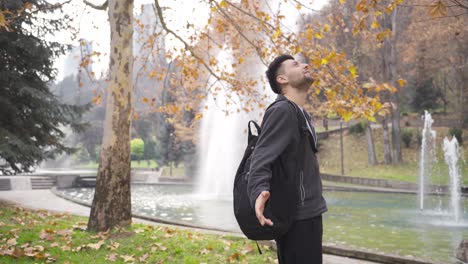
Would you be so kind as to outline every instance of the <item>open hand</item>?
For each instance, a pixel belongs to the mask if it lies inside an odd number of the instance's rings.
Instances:
[[[261,226],[264,226],[266,224],[270,226],[273,226],[273,222],[269,219],[265,218],[265,216],[263,215],[265,207],[266,202],[269,198],[270,196],[270,192],[268,191],[262,191],[258,197],[257,198],[255,204],[255,208],[256,216]]]

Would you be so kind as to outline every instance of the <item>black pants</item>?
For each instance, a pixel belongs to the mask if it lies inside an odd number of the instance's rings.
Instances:
[[[277,252],[279,264],[322,264],[322,238],[323,234],[322,221],[322,215],[310,219],[300,220],[293,223],[289,231],[282,237],[276,240],[277,246]]]

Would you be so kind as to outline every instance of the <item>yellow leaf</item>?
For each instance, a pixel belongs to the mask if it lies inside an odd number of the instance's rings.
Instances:
[[[342,116],[342,117],[344,120],[346,122],[350,120],[352,116],[352,112],[347,111],[343,111]]]
[[[277,38],[281,35],[281,31],[279,27],[275,32],[275,35],[274,33],[273,38]]]
[[[6,27],[7,25],[6,20],[4,15],[0,10],[0,27]]]
[[[315,59],[314,58],[313,63],[316,68],[319,68],[321,65],[321,59]]]
[[[306,37],[308,40],[312,40],[313,36],[313,30],[309,28],[309,29],[306,30]]]
[[[347,0],[339,0],[340,4],[344,4],[346,1]]]
[[[330,31],[330,25],[329,24],[325,24],[323,28],[323,32],[327,32]]]
[[[376,122],[376,120],[374,116],[366,116],[366,119],[372,122]]]
[[[148,103],[149,101],[149,99],[145,97],[142,99],[143,104],[144,103]]]
[[[201,114],[196,114],[194,118],[197,122],[199,120],[204,116]]]
[[[211,9],[212,12],[216,12],[217,11],[217,7],[215,6],[214,5]]]
[[[134,120],[138,120],[138,113],[134,112],[133,117]]]
[[[156,70],[154,70],[150,72],[149,77],[152,78],[156,77],[158,73]]]
[[[328,64],[329,61],[325,58],[324,58],[322,59],[321,60],[321,64],[324,65]]]
[[[406,85],[406,80],[402,79],[398,79],[397,81],[400,87],[402,87]]]
[[[432,17],[439,17],[446,16],[447,14],[447,7],[445,3],[442,1],[440,0],[431,5],[431,6],[429,10],[429,15]]]
[[[374,29],[378,28],[379,27],[380,27],[379,23],[377,21],[373,21],[372,25],[371,23],[371,28]]]
[[[316,32],[318,33],[315,33],[315,37],[318,39],[322,39],[323,37],[323,36],[320,32]]]
[[[357,67],[355,66],[350,66],[349,68],[349,72],[350,72],[353,78],[355,78],[357,76],[356,72],[357,74]]]
[[[378,41],[382,41],[393,32],[391,30],[387,28],[385,31],[378,33],[376,37]]]
[[[241,64],[244,60],[243,56],[242,58],[241,56],[238,60],[238,63]]]
[[[297,10],[300,10],[302,8],[301,4],[298,3],[296,6]]]
[[[227,7],[228,4],[227,3],[225,0],[222,0],[219,5],[224,8]]]

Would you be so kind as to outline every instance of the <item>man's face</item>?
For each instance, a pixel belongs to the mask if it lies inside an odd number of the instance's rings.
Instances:
[[[295,60],[287,60],[283,62],[281,67],[278,73],[277,79],[279,83],[289,83],[292,87],[300,89],[308,89],[313,82],[313,78],[311,77],[311,73],[307,64],[299,62]]]

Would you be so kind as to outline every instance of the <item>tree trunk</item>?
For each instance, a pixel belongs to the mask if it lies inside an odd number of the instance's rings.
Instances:
[[[343,177],[344,173],[344,152],[343,135],[343,130],[342,121],[340,121],[340,146],[341,162],[341,174]]]
[[[391,164],[392,162],[391,148],[390,144],[389,131],[387,120],[387,118],[385,117],[382,122],[383,131],[384,145],[384,160],[385,164]]]
[[[383,81],[390,83],[397,88],[398,88],[397,84],[396,55],[397,23],[396,19],[397,17],[397,8],[396,6],[390,15],[385,14],[383,17],[383,27],[391,30],[392,34],[390,38],[385,39],[382,49],[382,64],[383,68],[382,72],[383,76]],[[402,162],[401,149],[401,138],[400,121],[399,100],[398,89],[393,95],[389,95],[389,98],[392,104],[391,115],[392,130],[391,133],[392,141],[390,158],[388,160],[386,152],[385,164],[391,159],[394,164],[398,164]]]
[[[394,164],[399,164],[402,162],[401,145],[401,135],[400,120],[399,97],[399,89],[393,94],[392,99],[393,106],[392,109],[392,140],[393,160],[392,160]],[[396,6],[393,11],[391,15],[391,21],[392,37],[388,40],[390,45],[389,72],[390,73],[389,80],[396,88],[397,86],[397,71],[396,66],[397,52],[396,47],[398,34],[397,25],[397,18],[398,6]]]
[[[371,124],[370,122],[367,122],[366,129],[366,137],[368,152],[368,164],[372,166],[374,166],[378,163],[376,155],[375,148],[372,131]]]
[[[131,224],[130,166],[130,132],[132,112],[132,95],[133,91],[132,74],[133,57],[132,53],[133,21],[133,0],[109,0],[108,13],[111,31],[110,66],[109,64],[110,79],[107,98],[103,142],[101,152],[95,192],[88,224],[88,231],[104,231],[117,225],[121,226]]]

